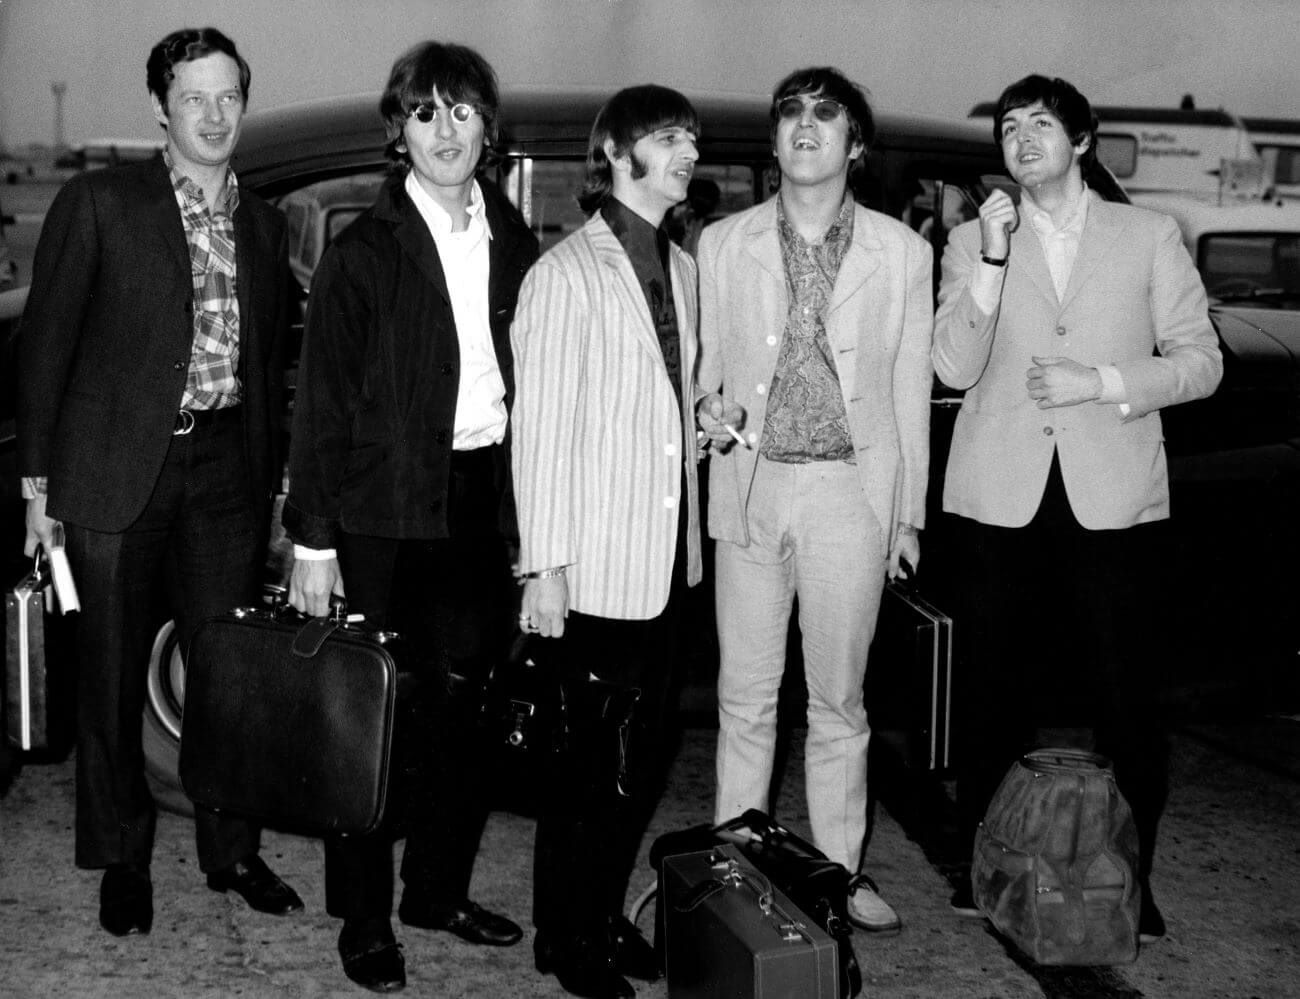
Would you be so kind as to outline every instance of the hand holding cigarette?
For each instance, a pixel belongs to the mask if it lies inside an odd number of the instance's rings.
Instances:
[[[736,443],[747,449],[753,447],[739,431],[745,424],[745,411],[736,401],[726,399],[718,393],[713,393],[702,398],[697,405],[697,419],[701,429],[716,449],[724,452]]]

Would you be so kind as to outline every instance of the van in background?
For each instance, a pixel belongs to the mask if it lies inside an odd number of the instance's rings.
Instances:
[[[1293,119],[1246,117],[1243,121],[1264,164],[1266,178],[1270,178],[1274,193],[1282,197],[1300,199],[1300,120]]]
[[[1098,157],[1131,195],[1151,191],[1183,191],[1220,198],[1259,197],[1268,184],[1264,164],[1243,121],[1226,111],[1171,108],[1093,105],[1099,120]],[[975,105],[969,116],[991,120],[996,107],[994,101]]]

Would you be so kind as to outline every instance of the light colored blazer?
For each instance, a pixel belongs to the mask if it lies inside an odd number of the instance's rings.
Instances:
[[[846,409],[863,492],[890,545],[900,520],[923,528],[929,457],[929,420],[932,371],[929,355],[932,329],[932,257],[930,245],[898,221],[857,205],[852,240],[842,261],[826,316],[827,332]],[[768,389],[774,376],[789,304],[774,198],[704,229],[700,242],[701,326],[700,388],[706,392],[719,390],[745,408],[745,434],[753,450],[736,447],[709,458],[709,533],[713,538],[748,545],[746,510],[764,423]]]
[[[615,619],[649,619],[666,607],[675,552],[678,516],[688,516],[688,585],[701,579],[694,415],[698,304],[694,262],[674,246],[670,253],[670,271],[680,339],[682,405],[677,404],[643,292],[625,250],[599,214],[545,254],[525,277],[511,333],[516,373],[516,396],[512,412],[513,466],[520,533],[520,570],[526,572],[565,565],[571,610]],[[684,467],[687,496],[680,495]],[[692,431],[686,444],[683,426]]]
[[[1075,517],[1087,529],[1119,529],[1169,516],[1168,478],[1159,409],[1212,394],[1222,375],[1222,362],[1201,281],[1171,218],[1145,209],[1107,202],[1090,192],[1087,220],[1065,295],[1058,299],[1037,234],[1024,221],[1013,234],[999,309],[986,317],[973,302],[968,286],[981,249],[978,220],[953,230],[944,257],[933,356],[937,375],[949,386],[967,391],[956,421],[945,481],[943,509],[990,525],[1016,527],[1029,523],[1040,504],[1054,449],[1059,455],[1064,482]],[[1122,376],[1131,410],[1125,417],[1117,404],[1090,403],[1041,411],[1028,395],[1025,376],[1034,356],[1065,356],[1087,366],[1115,365]]]

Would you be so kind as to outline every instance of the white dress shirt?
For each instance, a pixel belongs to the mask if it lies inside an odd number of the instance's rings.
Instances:
[[[1068,209],[1063,223],[1058,227],[1049,213],[1039,207],[1027,191],[1021,191],[1020,214],[1038,236],[1058,298],[1064,298],[1087,219],[1089,198],[1088,187],[1084,185],[1078,198]],[[982,312],[989,316],[998,307],[1007,267],[979,262],[976,266],[970,285],[972,299]],[[1095,367],[1102,381],[1102,393],[1097,402],[1119,405],[1123,414],[1127,416],[1126,392],[1121,374],[1115,366],[1099,365]]]

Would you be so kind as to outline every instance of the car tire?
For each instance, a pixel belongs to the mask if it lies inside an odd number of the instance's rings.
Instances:
[[[193,804],[181,788],[178,772],[181,722],[184,700],[185,670],[173,621],[167,621],[159,628],[151,651],[147,676],[147,692],[142,725],[142,738],[146,778],[155,801],[160,808],[182,815],[193,816]]]

